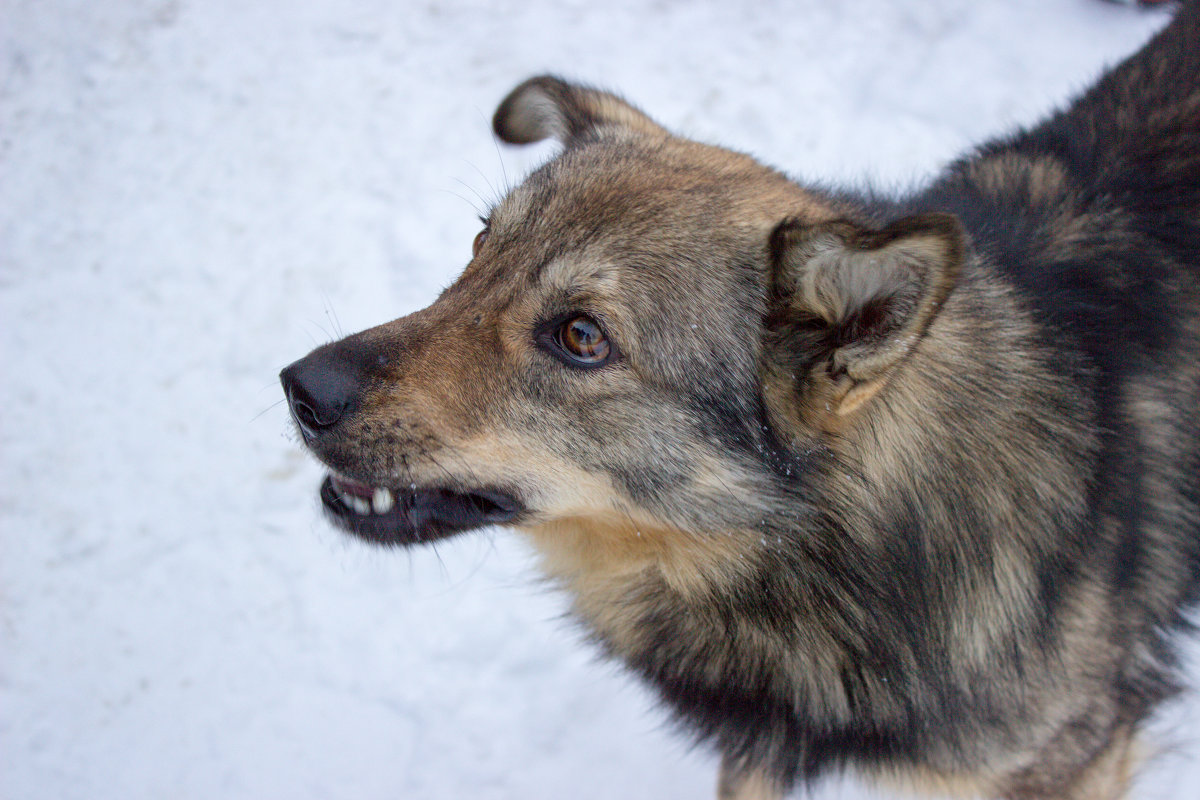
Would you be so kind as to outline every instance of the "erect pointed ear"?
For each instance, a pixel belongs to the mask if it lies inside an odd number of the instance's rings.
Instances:
[[[539,76],[528,80],[518,86],[502,101],[493,118],[493,130],[503,141],[514,144],[526,144],[553,137],[568,146],[607,127],[629,129],[648,134],[665,135],[664,129],[629,103],[610,93],[566,82],[553,76]]]
[[[771,236],[770,310],[767,320],[769,357],[791,374],[821,366],[835,385],[830,394],[840,413],[847,413],[875,394],[898,364],[917,346],[952,290],[965,257],[964,233],[955,216],[937,213],[903,218],[878,231],[843,221],[811,225],[785,220]]]

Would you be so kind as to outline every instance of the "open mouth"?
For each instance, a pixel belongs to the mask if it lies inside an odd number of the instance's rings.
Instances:
[[[484,526],[509,522],[521,512],[521,505],[513,495],[490,489],[460,491],[443,488],[418,488],[402,489],[372,486],[329,474],[319,489],[324,507],[335,523],[363,539],[380,544],[411,545],[430,541]]]

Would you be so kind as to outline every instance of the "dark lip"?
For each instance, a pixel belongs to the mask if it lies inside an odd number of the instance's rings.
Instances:
[[[342,499],[345,493],[338,489],[332,476],[327,476],[321,484],[319,492],[326,513],[337,526],[366,541],[382,545],[410,546],[438,540],[490,525],[510,523],[520,515],[524,507],[513,494],[493,488],[472,489],[468,491],[437,487],[391,489],[395,502],[392,509],[382,514],[359,514]]]

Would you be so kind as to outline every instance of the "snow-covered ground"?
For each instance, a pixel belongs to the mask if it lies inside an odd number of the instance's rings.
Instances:
[[[314,492],[320,472],[290,434],[275,374],[316,344],[425,306],[467,260],[478,209],[550,151],[498,148],[488,129],[493,106],[518,80],[547,69],[619,89],[676,131],[748,151],[807,179],[910,185],[972,142],[1036,118],[1146,39],[1166,18],[1089,0],[880,0],[727,2],[342,0],[0,0],[0,796],[3,800],[154,798],[707,798],[716,764],[666,728],[648,695],[613,666],[597,662],[562,615],[563,599],[537,583],[527,551],[502,531],[408,553],[374,551],[340,537],[321,520]],[[1197,797],[1200,736],[1193,699],[1164,728],[1171,754],[1154,763],[1140,798]],[[818,798],[876,797],[850,782],[821,788]]]

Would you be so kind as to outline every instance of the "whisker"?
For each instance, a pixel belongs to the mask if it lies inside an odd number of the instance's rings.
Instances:
[[[273,403],[251,418],[250,422],[252,423],[256,421],[265,414],[277,407],[279,405],[285,402],[285,398],[281,398]]]
[[[449,194],[458,198],[468,205],[476,215],[482,216],[484,209],[482,209],[473,201],[461,194],[445,188],[437,190],[438,191]],[[462,181],[458,181],[469,188],[469,185]]]
[[[333,327],[334,332],[339,339],[345,335],[339,320],[328,296],[324,296],[323,301],[326,318]]]
[[[501,199],[503,195],[499,193],[489,177],[476,165],[472,162],[467,162],[486,183],[493,199],[489,202],[485,202],[485,206],[492,207]]]
[[[505,195],[511,192],[512,187],[507,174],[503,153],[500,147],[500,139],[493,131],[492,140],[501,168]]]
[[[307,331],[309,336],[313,341],[315,346],[319,346],[334,341],[335,337],[317,320],[311,319],[307,320],[308,324],[319,329],[324,336],[324,341],[319,341],[312,335],[311,331]]]
[[[473,193],[477,198],[480,204],[479,206],[473,206],[477,214],[482,217],[486,216],[486,210],[490,204],[488,200],[473,186],[467,182],[459,178],[453,179],[462,186]]]

